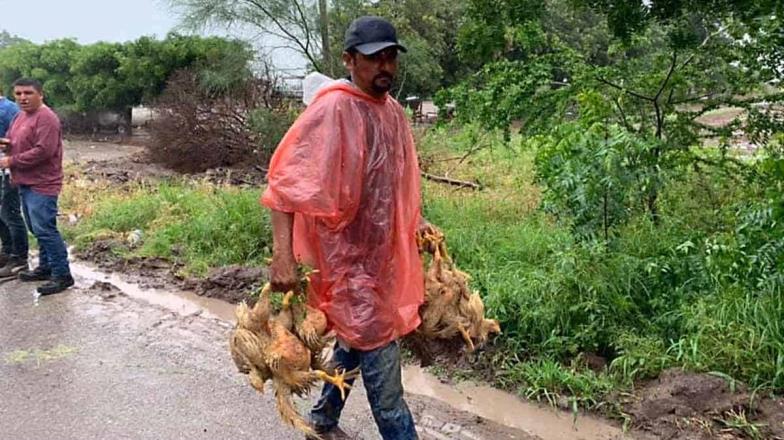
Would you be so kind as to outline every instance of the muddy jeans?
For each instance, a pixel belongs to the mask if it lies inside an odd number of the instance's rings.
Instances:
[[[372,412],[383,440],[414,440],[418,438],[412,416],[403,398],[403,390],[401,378],[400,347],[396,341],[385,346],[371,351],[347,350],[335,344],[332,361],[337,365],[349,371],[359,367]],[[341,398],[339,389],[330,384],[325,384],[320,399],[310,414],[311,421],[319,431],[327,431],[337,426],[340,415],[345,403]]]

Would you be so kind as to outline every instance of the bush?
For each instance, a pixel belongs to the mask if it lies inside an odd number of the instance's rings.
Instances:
[[[291,120],[291,113],[274,90],[272,81],[253,79],[244,79],[229,87],[222,87],[218,90],[207,86],[199,75],[187,69],[174,74],[155,106],[158,115],[150,127],[152,141],[148,149],[151,159],[182,172],[198,172],[217,167],[233,166],[239,164],[266,164],[272,152],[285,131],[281,127],[288,126]]]

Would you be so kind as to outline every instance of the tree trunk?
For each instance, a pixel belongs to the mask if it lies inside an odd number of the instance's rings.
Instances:
[[[329,36],[329,22],[327,0],[319,0],[319,5],[322,51],[323,73],[327,74],[330,76],[334,77],[333,66],[330,47]]]
[[[132,122],[133,107],[129,106],[121,110],[121,120],[118,126],[118,133],[121,137],[126,138],[131,136],[132,134],[133,120]]]

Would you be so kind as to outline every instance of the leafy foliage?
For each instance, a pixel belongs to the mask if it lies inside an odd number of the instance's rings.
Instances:
[[[0,32],[0,49],[17,44],[24,43],[29,43],[29,41],[25,39],[15,35],[10,34],[8,31],[4,30]]]
[[[532,138],[538,152],[536,166],[539,180],[545,187],[543,205],[546,210],[569,223],[576,235],[589,239],[602,239],[607,245],[617,226],[625,224],[626,220],[642,206],[643,197],[654,184],[655,174],[651,166],[655,140],[646,142],[635,137],[618,125],[611,125],[606,122],[611,111],[609,104],[597,94],[586,94],[579,96],[581,115],[579,122],[563,124],[556,128],[551,135]]]
[[[147,37],[125,43],[97,43],[89,45],[80,45],[72,40],[58,40],[39,45],[28,43],[15,44],[0,50],[0,81],[6,95],[11,95],[11,83],[21,77],[30,77],[40,80],[43,84],[47,103],[57,109],[71,109],[82,112],[108,110],[125,112],[133,106],[143,103],[148,103],[162,92],[168,78],[176,70],[189,67],[200,70],[202,75],[217,78],[224,82],[237,81],[249,75],[250,50],[242,43],[215,37],[204,38],[169,34],[165,40],[157,40]]]

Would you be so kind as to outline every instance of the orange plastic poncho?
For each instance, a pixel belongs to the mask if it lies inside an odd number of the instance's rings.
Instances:
[[[313,102],[290,128],[272,158],[268,174],[269,185],[262,197],[262,203],[273,210],[295,213],[293,245],[295,256],[299,262],[319,270],[312,276],[308,302],[323,311],[339,337],[353,348],[372,351],[414,330],[420,323],[418,309],[423,301],[424,289],[422,266],[415,241],[415,235],[420,219],[420,191],[419,170],[412,134],[401,105],[389,96],[378,101],[347,83],[338,82],[320,91]]]

